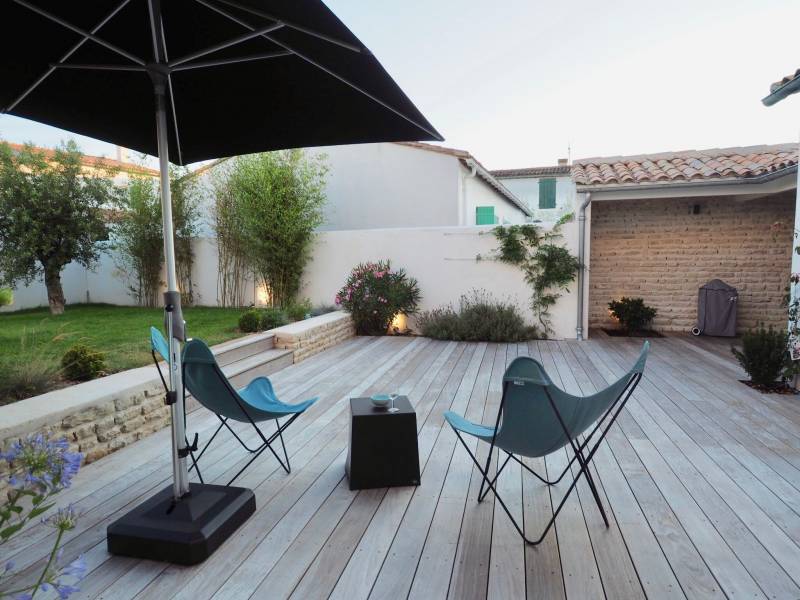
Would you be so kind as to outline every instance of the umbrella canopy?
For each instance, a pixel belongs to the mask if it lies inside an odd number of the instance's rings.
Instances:
[[[10,0],[4,3],[0,71],[0,110],[153,155],[158,155],[153,114],[153,76],[164,76],[168,87],[167,129],[170,161],[181,165],[212,158],[285,148],[385,141],[442,139],[369,51],[320,0],[171,0],[162,3],[152,0],[82,0],[78,2],[55,2],[47,0]]]
[[[2,11],[4,29],[0,39],[0,111],[53,125],[159,157],[167,282],[165,320],[169,334],[170,391],[166,400],[172,407],[173,493],[175,501],[191,496],[186,461],[195,444],[190,445],[185,435],[180,344],[184,336],[176,274],[169,183],[168,159],[181,165],[211,158],[286,148],[385,141],[442,139],[365,47],[320,0],[82,0],[76,3],[47,0],[5,0]],[[149,544],[153,539],[140,536],[134,544]],[[221,532],[227,521],[217,519]],[[193,521],[200,531],[203,520]]]

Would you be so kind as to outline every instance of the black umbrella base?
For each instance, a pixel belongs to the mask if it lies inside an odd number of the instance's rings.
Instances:
[[[187,565],[199,563],[206,559],[254,513],[256,508],[255,497],[251,489],[192,483],[188,495],[175,504],[173,497],[173,489],[170,485],[107,527],[107,548],[112,554]]]

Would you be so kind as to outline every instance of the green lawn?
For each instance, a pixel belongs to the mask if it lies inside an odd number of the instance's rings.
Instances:
[[[47,308],[33,309],[0,314],[0,404],[13,400],[3,388],[3,380],[9,380],[14,372],[20,373],[37,365],[33,370],[44,370],[43,365],[59,365],[61,357],[70,346],[78,342],[86,344],[104,353],[110,372],[143,366],[151,360],[149,352],[149,329],[150,325],[163,326],[163,310],[156,308],[128,307],[96,304],[69,305],[62,316],[51,316]],[[236,328],[241,309],[206,307],[183,308],[189,336],[202,339],[211,345],[243,335]],[[59,386],[57,373],[56,380],[49,387]]]

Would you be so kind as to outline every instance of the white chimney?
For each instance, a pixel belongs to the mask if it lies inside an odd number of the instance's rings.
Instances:
[[[125,163],[130,163],[129,154],[129,150],[121,146],[117,146],[116,151],[116,158],[118,162]]]

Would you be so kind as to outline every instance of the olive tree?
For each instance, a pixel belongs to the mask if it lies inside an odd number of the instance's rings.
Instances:
[[[65,299],[61,282],[61,272],[68,263],[74,262],[92,269],[105,247],[108,233],[104,208],[110,205],[116,194],[111,172],[104,172],[97,166],[87,173],[80,150],[72,140],[62,144],[53,151],[42,151],[28,144],[17,152],[6,143],[0,143],[0,283],[14,287],[20,284],[28,284],[40,277],[44,278],[51,314],[60,314],[64,312]]]

